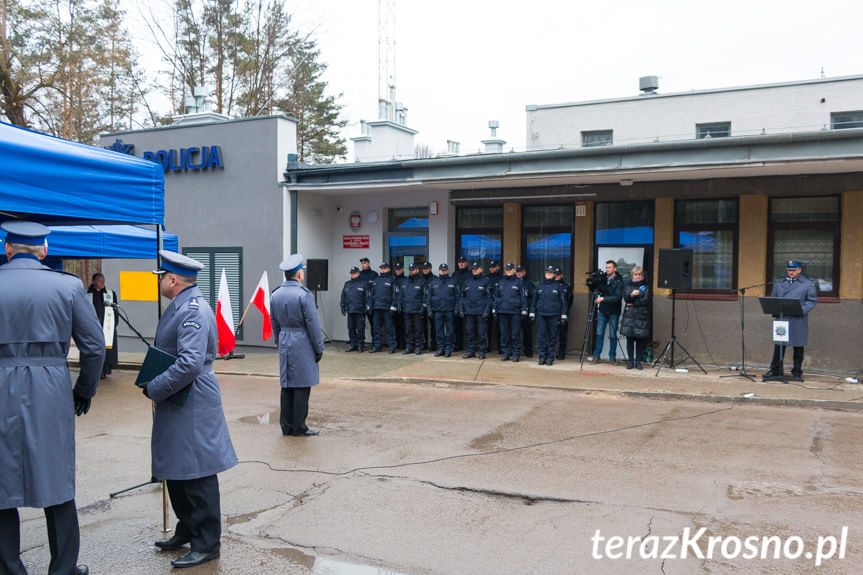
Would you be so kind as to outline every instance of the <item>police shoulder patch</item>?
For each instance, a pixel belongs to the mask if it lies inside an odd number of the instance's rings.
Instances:
[[[188,303],[189,307],[195,308],[199,308],[199,302],[197,296],[194,296],[190,298]]]
[[[197,330],[201,329],[201,325],[198,322],[190,320],[187,320],[183,322],[182,327],[191,327],[197,329]]]

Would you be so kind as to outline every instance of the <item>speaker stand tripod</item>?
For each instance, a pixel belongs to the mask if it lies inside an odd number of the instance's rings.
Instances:
[[[737,290],[739,293],[740,306],[741,346],[741,360],[739,373],[720,376],[720,378],[737,377],[742,377],[754,382],[756,381],[752,376],[747,373],[745,362],[745,329],[744,308],[745,290],[764,286],[768,284],[766,283],[765,283],[744,287]]]
[[[654,363],[653,366],[658,366],[655,376],[658,376],[667,357],[669,361],[668,367],[673,368],[684,363],[688,360],[692,360],[695,364],[703,373],[708,374],[701,365],[688,351],[681,343],[677,342],[675,333],[676,315],[676,289],[672,289],[672,313],[671,336],[662,353]],[[675,347],[678,347],[687,355],[675,363],[674,352]]]
[[[334,341],[330,337],[326,331],[325,327],[323,327],[323,322],[321,322],[321,329],[324,339],[324,343],[331,343]],[[319,308],[318,301],[318,290],[313,291],[314,295],[316,308]]]
[[[590,342],[590,337],[593,331],[593,323],[598,305],[595,301],[598,296],[599,298],[599,292],[593,291],[590,297],[590,306],[586,323],[585,330],[580,359],[580,370],[583,369],[584,360],[587,350],[588,343]]]

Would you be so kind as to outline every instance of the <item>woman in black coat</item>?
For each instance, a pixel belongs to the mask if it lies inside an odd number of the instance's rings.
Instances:
[[[650,319],[650,300],[649,287],[644,278],[643,269],[639,266],[634,266],[631,271],[631,280],[625,284],[624,291],[625,306],[619,333],[627,338],[627,354],[628,358],[627,369],[643,369],[641,361],[651,332]]]

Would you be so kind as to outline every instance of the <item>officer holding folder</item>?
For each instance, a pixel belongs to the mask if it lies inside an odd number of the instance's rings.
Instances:
[[[204,266],[193,259],[174,252],[160,250],[162,265],[154,273],[159,274],[160,294],[171,300],[158,324],[154,345],[164,352],[177,358],[170,366],[143,386],[144,394],[155,402],[151,445],[152,476],[166,481],[171,503],[178,520],[174,535],[170,539],[154,542],[162,550],[174,550],[190,543],[191,551],[170,562],[175,567],[190,567],[219,558],[221,529],[220,498],[217,474],[237,465],[237,460],[229,435],[223,411],[219,386],[212,365],[217,352],[217,329],[214,313],[197,286],[197,274]],[[185,401],[177,401],[178,392],[185,396]]]

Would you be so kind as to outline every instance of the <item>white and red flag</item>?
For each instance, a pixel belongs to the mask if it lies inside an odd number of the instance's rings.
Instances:
[[[235,347],[235,336],[231,301],[227,281],[225,269],[223,267],[220,281],[217,304],[216,316],[216,320],[218,332],[218,355],[225,355],[232,351]]]
[[[262,326],[262,339],[265,341],[272,337],[272,330],[270,318],[270,294],[267,271],[265,270],[254,293],[250,301],[263,315]]]

